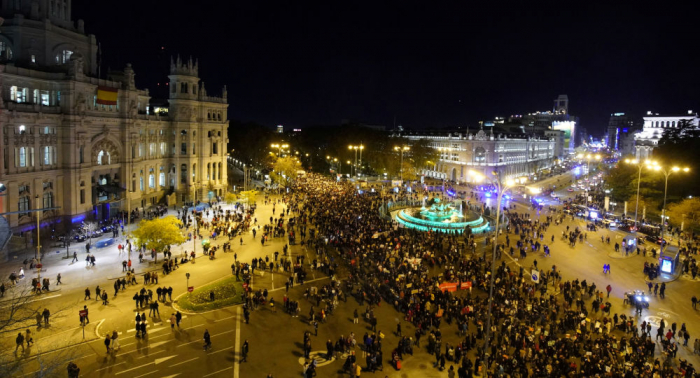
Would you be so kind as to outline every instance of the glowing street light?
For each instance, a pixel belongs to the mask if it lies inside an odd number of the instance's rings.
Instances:
[[[355,152],[355,175],[357,178],[358,173],[357,170],[358,164],[357,155],[358,149],[360,153],[359,165],[360,164],[361,166],[362,160],[362,152],[364,148],[364,145],[360,144],[361,145],[350,145],[348,146],[349,150],[354,150]]]
[[[638,168],[638,181],[636,199],[634,225],[635,231],[637,228],[637,221],[638,213],[639,197],[641,173],[643,167],[648,166],[655,164],[653,161],[647,160],[643,163],[636,159],[625,159],[625,164],[636,165]]]
[[[664,200],[663,202],[662,213],[661,238],[661,242],[660,253],[663,254],[664,243],[663,238],[666,220],[665,212],[668,180],[669,176],[674,173],[683,172],[687,173],[691,170],[687,167],[682,167],[674,166],[670,168],[664,168],[657,163],[659,162],[650,162],[646,167],[652,170],[658,171],[664,174],[665,178]]]
[[[410,150],[410,146],[404,146],[406,145],[402,146],[395,146],[394,149],[395,151],[399,151],[401,155],[400,164],[400,178],[403,183],[403,156],[405,151],[409,151]]]
[[[494,171],[493,173],[497,180],[488,180],[484,174],[471,170],[467,173],[470,174],[479,182],[486,180],[496,187],[498,193],[496,203],[496,219],[491,268],[490,286],[489,290],[487,318],[487,322],[484,349],[485,353],[489,353],[489,348],[491,328],[494,281],[496,273],[496,255],[498,243],[498,233],[500,218],[501,205],[503,194],[509,189],[515,186],[523,185],[527,181],[526,177],[511,179],[507,179],[504,184],[502,183],[498,172]]]

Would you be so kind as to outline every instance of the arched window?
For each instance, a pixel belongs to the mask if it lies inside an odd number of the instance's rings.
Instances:
[[[207,119],[210,120],[211,120],[211,114],[209,111],[207,114]]]
[[[65,64],[69,62],[70,58],[73,53],[71,50],[62,50],[62,51],[58,53],[55,57],[55,63],[58,64]]]
[[[212,164],[208,163],[207,164],[206,179],[209,180],[210,180],[211,165]]]
[[[159,177],[159,186],[164,187],[165,185],[165,174],[164,172],[160,172]]]
[[[222,163],[218,163],[218,169],[219,167],[218,174],[218,179],[221,180],[222,178]]]
[[[109,152],[107,152],[103,150],[102,150],[98,153],[97,158],[97,165],[107,165],[111,164],[111,160]]]
[[[217,180],[217,165],[215,162],[212,167],[212,180]]]
[[[149,188],[155,188],[155,178],[153,173],[149,174]]]

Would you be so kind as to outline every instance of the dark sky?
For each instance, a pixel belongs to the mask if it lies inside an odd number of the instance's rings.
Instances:
[[[448,2],[326,1],[184,1],[122,0],[118,2],[73,0],[74,19],[84,18],[87,31],[96,35],[103,48],[104,67],[122,68],[127,61],[133,63],[138,86],[155,90],[167,80],[169,55],[198,56],[201,76],[210,95],[218,95],[224,83],[229,87],[229,119],[299,127],[312,124],[338,124],[342,118],[392,126],[395,115],[398,124],[413,128],[467,126],[476,127],[478,120],[550,109],[557,94],[569,94],[570,110],[590,132],[602,132],[611,112],[625,112],[641,117],[648,109],[667,114],[699,109],[697,98],[700,79],[697,9],[675,7],[669,2],[599,2],[560,1],[555,3],[520,1],[514,3],[473,1]]]

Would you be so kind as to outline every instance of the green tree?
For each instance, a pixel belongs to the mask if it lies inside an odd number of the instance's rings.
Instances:
[[[666,214],[669,218],[669,221],[672,225],[680,227],[681,223],[684,223],[684,229],[694,231],[700,229],[700,198],[686,198],[680,202],[669,205]]]
[[[182,222],[174,216],[168,216],[161,218],[157,218],[150,220],[143,220],[139,222],[138,226],[132,233],[133,237],[141,244],[145,244],[148,249],[156,250],[156,263],[157,261],[157,254],[166,250],[169,246],[183,243],[186,239],[183,235],[181,231]]]
[[[431,146],[431,142],[427,139],[421,139],[411,142],[411,149],[409,153],[414,163],[414,166],[420,169],[426,166],[430,166],[434,164],[438,159],[439,155],[436,149]]]
[[[271,177],[273,181],[277,183],[281,186],[287,186],[296,176],[298,171],[302,169],[302,167],[298,160],[292,157],[279,157],[275,162],[273,166],[273,172],[271,172]]]
[[[229,205],[234,203],[238,200],[238,196],[235,193],[227,192],[224,197],[224,201]]]
[[[256,202],[258,191],[256,190],[250,190],[248,191],[244,191],[240,192],[239,197],[242,202],[247,203],[250,205],[254,205]]]
[[[692,118],[684,119],[679,120],[677,127],[672,127],[666,128],[658,144],[662,146],[668,144],[678,144],[686,140],[691,140],[700,136],[700,130],[693,122]]]

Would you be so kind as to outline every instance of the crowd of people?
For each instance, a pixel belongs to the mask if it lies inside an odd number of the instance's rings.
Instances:
[[[393,200],[411,200],[416,194],[394,195],[383,199],[379,191],[357,191],[352,186],[330,181],[319,176],[310,175],[298,182],[289,199],[289,207],[315,227],[319,237],[313,241],[315,247],[332,249],[349,267],[349,294],[370,309],[383,301],[402,313],[404,321],[412,323],[416,330],[414,338],[403,338],[392,354],[392,361],[408,351],[407,346],[420,347],[419,339],[428,334],[427,350],[436,357],[435,368],[445,369],[446,360],[457,367],[458,377],[468,377],[486,371],[495,376],[580,376],[663,377],[694,376],[694,367],[685,361],[677,361],[675,357],[680,340],[674,332],[660,343],[661,353],[656,353],[656,344],[650,334],[651,325],[646,323],[640,329],[634,317],[615,314],[611,316],[611,304],[604,297],[604,291],[584,279],[564,280],[559,269],[540,267],[540,282],[532,282],[522,268],[513,270],[503,260],[492,269],[490,257],[464,254],[475,242],[473,235],[424,232],[398,227],[390,218],[381,216],[378,210],[383,203]],[[504,237],[498,240],[497,251],[509,250],[512,238],[521,253],[536,253],[545,242],[544,236],[552,223],[560,224],[566,221],[565,213],[550,209],[540,222],[507,206]],[[453,327],[464,338],[455,345],[443,345],[442,334],[447,327]],[[580,227],[567,228],[565,238],[572,247],[587,237]],[[454,292],[442,290],[440,284],[445,282],[469,283],[472,289]],[[369,358],[364,369],[373,371],[378,347],[363,347]],[[492,302],[487,299],[491,279],[495,282]],[[346,370],[356,375],[358,361]],[[494,234],[484,237],[485,244],[494,239]],[[484,351],[485,337],[489,337],[489,349]],[[487,329],[489,312],[491,329]]]

